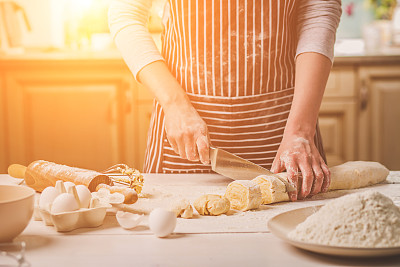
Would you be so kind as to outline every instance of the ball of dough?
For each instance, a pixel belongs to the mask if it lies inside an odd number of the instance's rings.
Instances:
[[[234,209],[243,211],[255,209],[259,208],[262,202],[262,197],[261,190],[259,185],[253,181],[249,180],[236,180],[228,185],[226,190],[225,197],[228,198],[231,203],[231,207]]]
[[[226,197],[218,195],[211,194],[207,194],[200,197],[195,201],[193,205],[200,215],[210,215],[215,216],[220,215],[226,213],[230,210],[230,203],[228,199]]]

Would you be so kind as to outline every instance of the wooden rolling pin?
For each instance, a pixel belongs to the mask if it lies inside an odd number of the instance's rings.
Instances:
[[[55,186],[57,180],[68,181],[77,185],[80,184],[87,186],[90,191],[94,192],[99,184],[104,184],[113,185],[111,178],[106,175],[95,171],[71,167],[42,160],[38,160],[33,162],[26,167],[18,164],[14,164],[9,167],[8,172],[10,175],[16,178],[23,178],[28,186],[41,193],[47,186]]]
[[[65,182],[68,181],[77,185],[80,184],[87,186],[91,192],[96,191],[101,188],[107,188],[112,193],[118,192],[125,196],[124,204],[132,204],[136,202],[138,198],[136,191],[133,189],[120,186],[113,186],[113,183],[110,177],[99,172],[62,165],[42,160],[32,162],[28,167],[17,164],[13,164],[9,166],[8,171],[9,175],[16,178],[24,179],[26,184],[37,191],[42,192],[46,187],[55,186],[57,180],[61,180]]]

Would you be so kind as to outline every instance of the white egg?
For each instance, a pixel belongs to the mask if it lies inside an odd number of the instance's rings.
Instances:
[[[59,191],[54,187],[50,187],[52,186],[45,188],[42,192],[39,199],[39,207],[46,210],[49,209],[49,208],[55,199],[56,197],[60,195]]]
[[[151,231],[158,237],[165,237],[172,233],[174,231],[176,224],[177,219],[176,218],[176,214],[173,212],[160,208],[156,208],[150,213],[149,220],[149,226]]]
[[[79,207],[78,203],[73,195],[68,193],[63,193],[56,197],[51,208],[51,213],[58,213],[75,211],[79,209]]]
[[[77,194],[79,198],[81,206],[81,208],[88,208],[90,203],[91,197],[91,193],[87,187],[83,185],[77,185],[76,188]]]

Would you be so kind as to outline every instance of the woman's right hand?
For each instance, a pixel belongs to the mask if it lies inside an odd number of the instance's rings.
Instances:
[[[160,61],[156,61],[147,65],[138,73],[138,77],[141,82],[152,91],[158,101],[161,105],[163,109],[165,117],[165,128],[168,140],[174,151],[184,159],[195,161],[199,160],[204,164],[209,164],[209,138],[206,124],[193,106],[185,92],[181,86],[173,76],[164,62]]]
[[[175,152],[180,155],[181,158],[190,160],[191,161],[196,161],[200,160],[203,164],[209,164],[209,139],[207,125],[189,101],[183,101],[186,103],[175,103],[164,108],[165,120],[165,128],[168,140]]]

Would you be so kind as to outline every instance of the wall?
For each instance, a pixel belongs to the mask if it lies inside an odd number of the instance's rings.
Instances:
[[[367,0],[342,0],[342,14],[341,19],[337,33],[337,39],[354,38],[362,38],[362,30],[363,26],[368,24],[373,21],[373,16],[372,11],[368,8],[366,4]]]
[[[31,32],[24,31],[24,40],[23,42],[25,47],[62,47],[64,44],[64,14],[63,16],[64,5],[66,0],[19,0],[18,3],[23,6],[26,12],[32,28]]]

